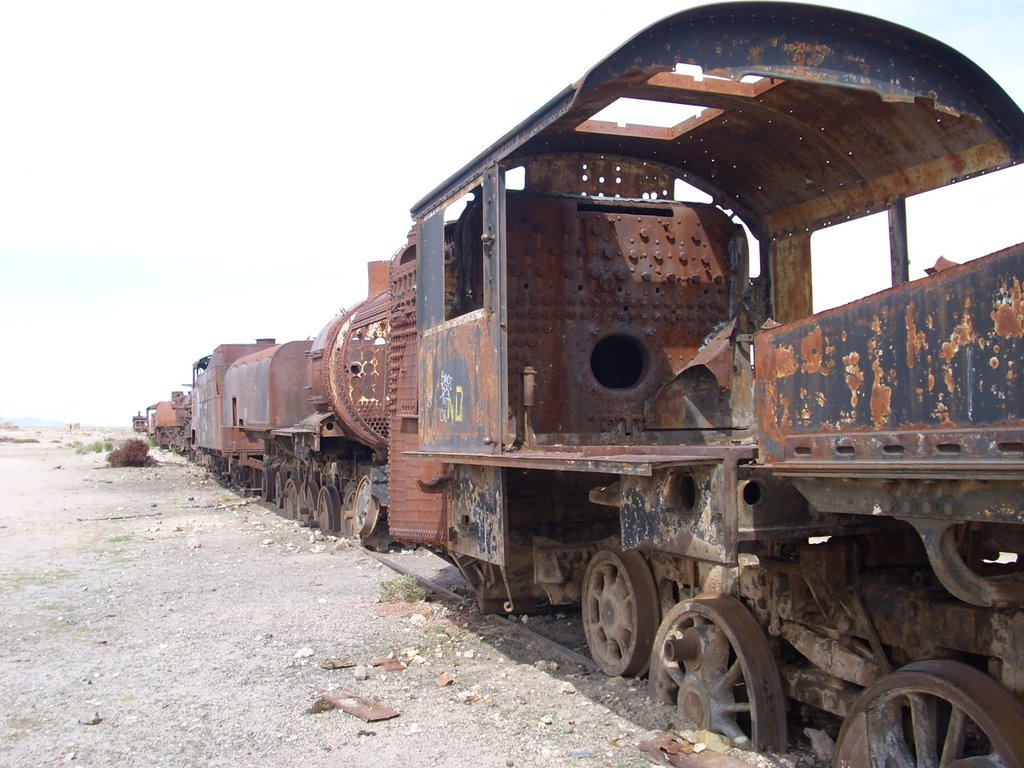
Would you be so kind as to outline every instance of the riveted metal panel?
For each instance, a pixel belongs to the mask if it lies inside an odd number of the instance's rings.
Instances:
[[[441,463],[412,455],[419,445],[418,424],[418,336],[416,326],[416,247],[411,243],[393,259],[390,272],[390,316],[391,338],[387,348],[388,389],[392,394],[390,405],[390,426],[388,434],[389,511],[388,524],[391,535],[399,540],[441,546],[447,545],[447,523],[443,493],[426,494],[419,489],[419,481],[430,481],[442,472]]]
[[[1024,354],[1024,245],[1019,245],[809,318],[757,334],[755,374],[762,459],[767,463],[797,465],[879,462],[894,468],[922,462],[964,470],[963,463],[1020,462],[1024,456],[1020,435],[1024,422],[1024,381],[1020,369]]]

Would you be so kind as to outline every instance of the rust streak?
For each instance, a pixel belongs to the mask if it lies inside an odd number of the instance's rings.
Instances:
[[[871,409],[873,421],[876,429],[882,428],[888,421],[891,415],[891,406],[892,388],[884,384],[884,373],[880,360],[876,359],[872,362],[873,380],[871,398]]]
[[[851,407],[856,410],[859,400],[858,392],[864,380],[864,374],[860,367],[860,356],[858,352],[853,352],[843,357],[844,367],[847,384],[851,392]]]
[[[973,325],[970,313],[971,303],[969,298],[965,303],[962,319],[951,334],[948,342],[943,343],[941,353],[946,362],[950,363],[962,347],[976,341]]]
[[[913,302],[907,306],[906,313],[907,337],[907,364],[908,368],[913,368],[922,351],[927,348],[926,338],[923,332],[918,331],[916,324],[914,313],[915,308]]]
[[[804,362],[801,368],[804,373],[810,374],[822,372],[823,336],[822,331],[820,327],[814,327],[801,341],[801,356]]]
[[[1024,338],[1024,299],[1022,299],[1022,290],[1020,281],[1014,277],[1012,288],[1008,290],[1006,285],[1003,286],[1003,297],[996,306],[994,311],[991,315],[995,325],[995,333],[1005,338]]]
[[[794,349],[789,346],[779,346],[775,351],[776,363],[775,370],[776,378],[782,379],[793,375],[798,371],[798,366]]]

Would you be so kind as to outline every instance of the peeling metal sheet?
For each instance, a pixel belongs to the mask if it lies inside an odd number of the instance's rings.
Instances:
[[[1020,434],[1024,424],[1024,379],[1020,370],[1024,356],[1024,309],[1020,282],[1024,271],[1023,244],[803,320],[762,332],[755,338],[755,373],[762,460],[769,463],[882,461],[891,464],[931,462],[948,467],[986,461],[1020,463],[1024,452]]]
[[[453,551],[501,566],[507,563],[509,549],[505,491],[503,470],[494,467],[458,465],[453,467],[451,480],[444,487],[445,502],[448,513],[450,547]]]

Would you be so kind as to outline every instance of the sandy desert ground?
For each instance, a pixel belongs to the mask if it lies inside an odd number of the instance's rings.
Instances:
[[[176,455],[156,451],[157,467],[117,469],[108,466],[105,453],[85,450],[94,442],[130,438],[130,430],[21,429],[0,432],[0,765],[5,766],[380,766],[644,766],[667,759],[664,749],[688,737],[698,750],[674,757],[676,763],[708,768],[753,765],[763,768],[809,768],[819,762],[809,751],[776,757],[700,747],[715,740],[688,729],[675,710],[649,701],[645,682],[606,678],[561,659],[506,621],[478,616],[472,601],[381,602],[382,584],[394,585],[395,575],[350,541],[328,538],[277,516],[268,505],[236,495]],[[397,711],[392,719],[368,722],[340,710],[314,706],[325,691],[338,698],[351,693]],[[444,566],[433,554],[418,552],[398,556],[413,568],[428,571]],[[554,614],[534,621],[557,623],[568,618]],[[325,669],[326,659],[353,666]]]

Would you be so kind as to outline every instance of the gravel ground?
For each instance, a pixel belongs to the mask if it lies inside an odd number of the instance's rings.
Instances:
[[[237,496],[173,454],[156,452],[161,464],[147,469],[110,469],[102,453],[80,452],[96,439],[130,437],[130,431],[21,430],[0,432],[0,766],[388,766],[410,762],[442,766],[646,766],[659,757],[639,745],[658,736],[697,751],[675,759],[692,766],[809,768],[817,763],[809,752],[767,757],[735,749],[718,753],[713,736],[691,732],[673,709],[651,703],[644,682],[609,679],[566,661],[506,620],[478,617],[471,601],[381,602],[382,581],[394,587],[396,575],[349,541],[326,538],[279,517],[266,505]],[[337,709],[314,713],[322,692],[354,694],[398,711],[398,716],[370,723]],[[563,613],[529,621],[563,639],[578,635],[578,617]],[[447,579],[442,561],[427,552],[396,556],[414,570]],[[329,659],[354,665],[327,670],[321,663]]]

